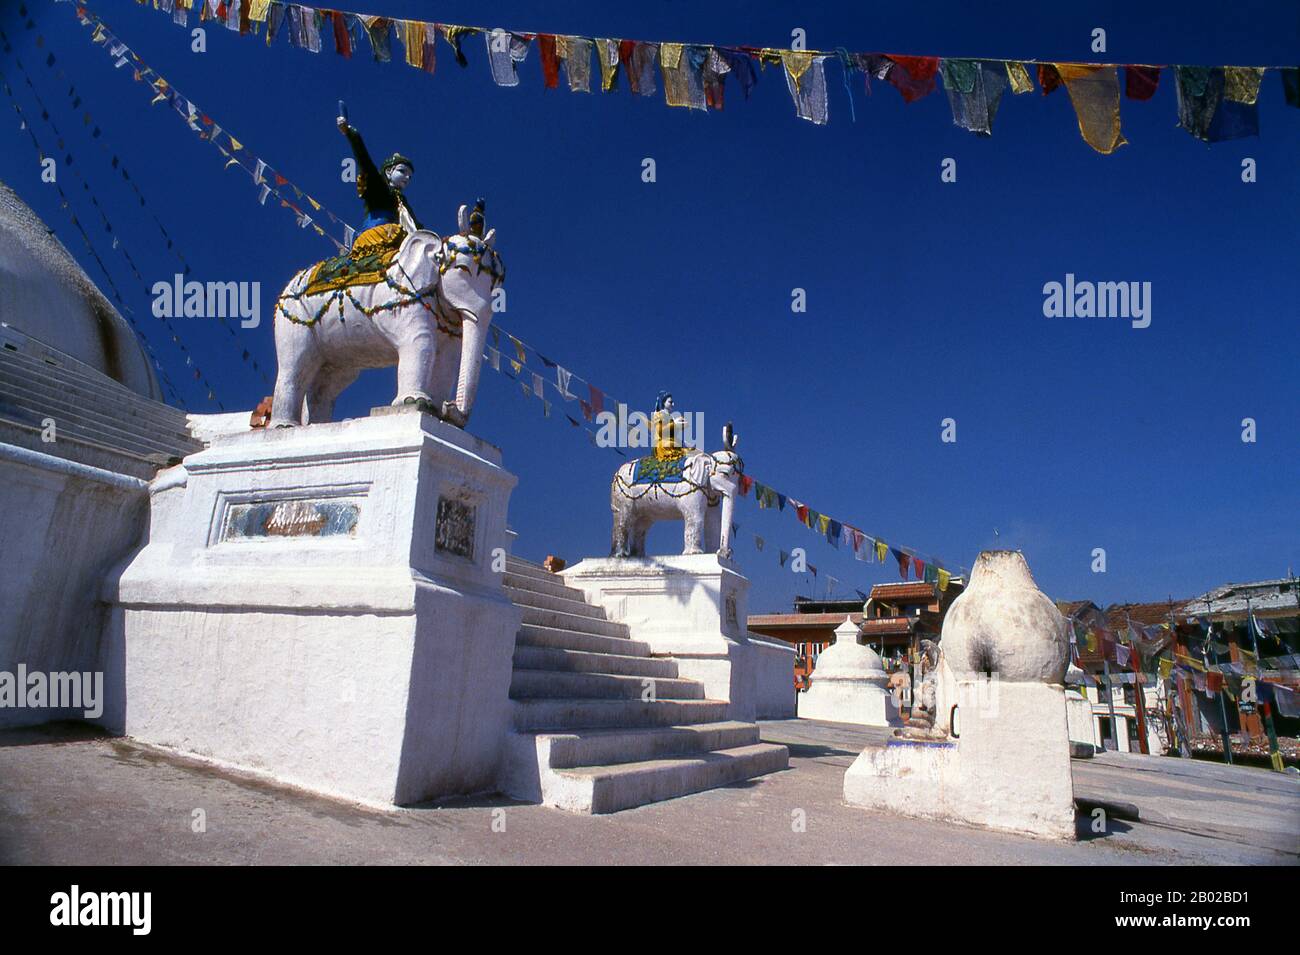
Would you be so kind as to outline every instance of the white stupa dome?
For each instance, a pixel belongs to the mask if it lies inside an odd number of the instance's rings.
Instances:
[[[92,367],[148,399],[162,400],[162,392],[141,342],[124,319],[39,218],[7,185],[0,181],[0,321]]]

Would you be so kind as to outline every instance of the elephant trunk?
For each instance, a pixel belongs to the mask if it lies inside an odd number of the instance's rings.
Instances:
[[[725,491],[723,495],[721,506],[721,522],[719,555],[730,557],[732,553],[732,528],[735,505],[734,491]]]
[[[462,325],[462,346],[456,397],[456,404],[465,419],[469,417],[474,405],[481,370],[483,350],[491,317],[491,309],[485,307],[479,315],[467,315]]]

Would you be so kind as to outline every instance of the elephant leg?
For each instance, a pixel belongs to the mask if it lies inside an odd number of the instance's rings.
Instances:
[[[270,427],[287,427],[303,423],[304,399],[314,380],[319,364],[305,347],[295,355],[289,349],[281,349],[277,341],[277,353],[279,364],[273,397]]]
[[[650,518],[644,517],[640,517],[636,522],[633,529],[632,550],[633,556],[644,557],[646,553],[646,539],[648,531],[653,522]]]
[[[399,341],[395,343],[398,353],[397,376],[397,392],[393,405],[424,402],[428,407],[432,407],[430,391],[437,348],[436,333],[426,320],[420,327],[411,330]]]
[[[708,553],[714,553],[719,550],[721,543],[721,508],[716,506],[706,508],[704,519],[704,551]]]
[[[334,404],[341,392],[354,382],[359,374],[359,370],[348,368],[344,369],[328,364],[321,368],[316,376],[315,383],[306,396],[307,422],[312,424],[330,422],[333,418]]]
[[[698,554],[703,553],[704,521],[704,506],[693,503],[683,508],[684,528],[684,543],[683,554]],[[691,497],[702,496],[697,494]]]
[[[611,488],[611,497],[612,528],[610,556],[619,557],[628,557],[628,525],[629,517],[627,508],[623,506],[616,489]]]

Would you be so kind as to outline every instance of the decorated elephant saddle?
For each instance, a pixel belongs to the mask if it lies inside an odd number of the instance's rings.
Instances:
[[[384,281],[385,273],[392,266],[406,234],[399,224],[384,223],[366,230],[357,236],[350,252],[317,263],[310,275],[302,296],[327,293],[358,285],[371,285]]]
[[[632,484],[674,484],[684,480],[684,469],[689,456],[681,456],[674,459],[662,460],[652,455],[637,459],[633,473]]]

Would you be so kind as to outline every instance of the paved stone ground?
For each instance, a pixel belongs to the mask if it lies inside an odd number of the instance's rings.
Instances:
[[[607,816],[579,816],[493,797],[387,812],[366,810],[256,781],[70,725],[0,733],[0,864],[72,864],[319,863],[404,864],[901,864],[1297,864],[1300,860],[1300,779],[1217,764],[1116,754],[1074,763],[1076,795],[1138,805],[1143,822],[1112,821],[1111,833],[1094,837],[1081,816],[1082,842],[1057,843],[865,811],[841,803],[842,774],[865,743],[882,732],[807,720],[763,723],[763,739],[791,746],[791,769],[750,782]],[[206,811],[206,833],[190,831],[195,808]],[[792,831],[795,809],[805,812],[806,832]],[[492,831],[496,809],[504,809],[505,832]]]

